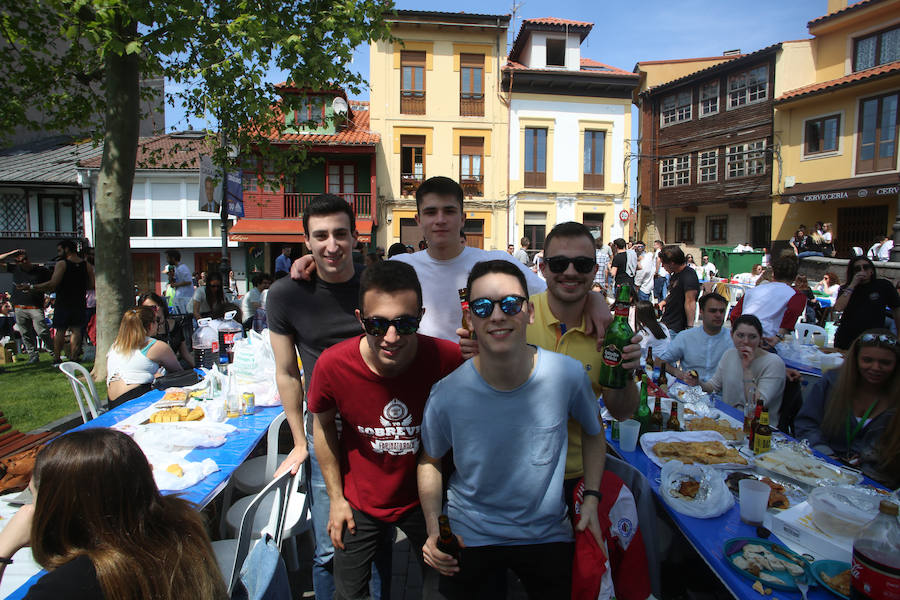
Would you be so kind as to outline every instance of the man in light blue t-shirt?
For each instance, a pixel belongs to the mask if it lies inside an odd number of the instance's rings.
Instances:
[[[705,381],[712,378],[725,351],[734,347],[729,330],[723,327],[727,308],[727,299],[716,293],[710,293],[702,296],[699,301],[702,326],[684,330],[670,342],[666,349],[654,361],[657,365],[663,362],[669,363],[667,371],[692,386],[699,385],[700,380]],[[674,368],[675,362],[679,362],[680,369]],[[693,375],[690,371],[696,371],[699,377]]]
[[[570,416],[581,423],[585,489],[584,507],[578,530],[588,528],[602,541],[597,515],[599,489],[605,458],[605,441],[598,406],[582,364],[571,358],[526,344],[526,328],[534,317],[522,271],[508,261],[492,260],[475,264],[467,282],[470,322],[477,336],[480,353],[432,387],[422,424],[423,451],[418,462],[418,487],[429,536],[423,550],[426,562],[441,573],[439,591],[445,599],[490,597],[489,586],[509,568],[517,574],[531,597],[562,600],[570,598],[573,534],[562,492],[567,444],[567,421]],[[448,514],[452,528],[463,543],[460,561],[436,549],[439,513]],[[455,469],[449,480],[446,509],[442,511],[441,459],[452,449]]]

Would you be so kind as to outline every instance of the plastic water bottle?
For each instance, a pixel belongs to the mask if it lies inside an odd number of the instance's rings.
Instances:
[[[860,531],[853,544],[851,575],[852,575],[850,595],[851,600],[900,600],[900,521],[898,521],[898,505],[887,500],[881,500],[879,508],[879,514]]]
[[[235,342],[243,337],[243,328],[241,324],[234,320],[237,311],[230,311],[225,314],[225,318],[219,326],[218,331],[220,356],[227,356],[228,363],[232,363],[234,355],[234,346]]]
[[[201,318],[198,322],[198,327],[194,332],[192,336],[192,343],[195,367],[199,368],[210,369],[218,362],[219,350],[219,338],[218,333],[210,324],[211,318]]]

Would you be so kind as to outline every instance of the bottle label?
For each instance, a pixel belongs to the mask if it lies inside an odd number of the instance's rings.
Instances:
[[[211,342],[211,349],[213,353],[215,353],[219,351],[219,345],[218,340]]]
[[[900,600],[900,570],[878,563],[854,549],[852,558],[851,573],[851,597],[860,598],[867,598],[883,600]]]
[[[761,454],[766,452],[770,450],[771,446],[771,437],[767,435],[762,435],[756,434],[753,439],[753,449],[755,454]]]
[[[629,311],[630,307],[627,305],[615,304],[614,315],[618,317],[618,316],[627,317],[629,316]]]
[[[622,361],[622,350],[613,344],[609,344],[603,348],[602,359],[604,364],[611,367],[616,367],[620,365]]]

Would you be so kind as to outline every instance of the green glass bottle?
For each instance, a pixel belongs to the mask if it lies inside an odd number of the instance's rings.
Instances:
[[[628,322],[629,311],[631,304],[631,285],[622,285],[618,291],[614,311],[614,318],[607,330],[603,344],[600,369],[598,380],[600,386],[617,389],[624,388],[629,379],[628,374],[622,365],[625,346],[629,344],[634,333]]]
[[[640,423],[640,433],[643,434],[649,431],[651,416],[651,411],[649,407],[648,398],[647,375],[643,373],[641,377],[640,398],[640,403],[633,418]]]

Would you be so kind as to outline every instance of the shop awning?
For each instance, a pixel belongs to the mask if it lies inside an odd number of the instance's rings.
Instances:
[[[895,172],[877,175],[809,183],[800,183],[792,187],[785,189],[780,198],[780,203],[809,202],[857,198],[861,200],[884,199],[894,199],[898,192],[898,176]]]
[[[304,242],[306,238],[304,234],[301,219],[250,219],[242,218],[232,227],[229,233],[229,240],[236,242]],[[371,220],[358,220],[356,224],[359,235],[359,240],[365,243],[370,242],[373,224]]]

